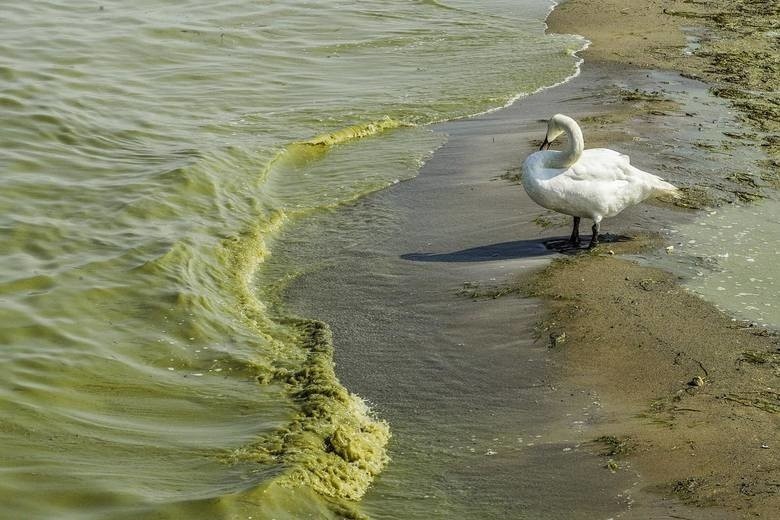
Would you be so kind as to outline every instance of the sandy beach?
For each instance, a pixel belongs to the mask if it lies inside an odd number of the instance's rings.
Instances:
[[[500,111],[436,126],[449,140],[425,165],[418,177],[303,225],[325,230],[357,222],[349,244],[325,235],[291,253],[302,266],[327,257],[326,267],[299,277],[286,291],[287,303],[301,314],[324,320],[333,328],[337,374],[346,387],[370,401],[376,414],[391,424],[390,463],[360,506],[372,518],[628,518],[771,518],[780,507],[780,445],[776,444],[780,406],[780,344],[774,332],[734,319],[682,288],[677,274],[663,269],[676,224],[694,220],[702,209],[754,200],[773,187],[772,122],[750,127],[757,106],[734,109],[735,98],[713,94],[713,81],[723,90],[727,78],[704,57],[689,54],[692,33],[702,37],[714,15],[687,11],[704,8],[699,2],[610,1],[598,6],[574,0],[557,7],[549,19],[551,31],[580,33],[592,40],[580,76],[565,85],[525,98]],[[608,146],[629,154],[633,163],[679,185],[686,194],[681,203],[654,202],[635,207],[603,224],[606,242],[593,252],[561,257],[545,246],[545,242],[568,235],[569,220],[532,204],[517,182],[521,160],[539,146],[548,116],[563,111],[581,122],[588,147]],[[737,150],[713,164],[712,149],[698,145],[707,138]],[[745,168],[763,168],[762,183],[747,185],[731,173]],[[374,497],[398,501],[397,511],[371,509]],[[743,135],[761,131],[764,146],[756,148]]]

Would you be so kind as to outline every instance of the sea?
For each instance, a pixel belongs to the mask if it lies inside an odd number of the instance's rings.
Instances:
[[[335,377],[328,325],[289,313],[279,295],[305,266],[268,264],[286,228],[415,176],[424,162],[446,139],[429,125],[494,110],[578,74],[583,37],[546,34],[544,20],[554,4],[549,0],[343,0],[97,1],[45,0],[3,3],[0,26],[0,519],[240,519],[361,518],[360,499],[385,466],[393,427]]]

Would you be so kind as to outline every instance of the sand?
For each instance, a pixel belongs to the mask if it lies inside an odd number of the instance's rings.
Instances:
[[[549,300],[552,311],[543,328],[555,336],[566,335],[566,346],[557,348],[568,377],[600,394],[613,419],[604,428],[604,435],[624,447],[613,459],[626,460],[643,475],[644,489],[677,496],[686,503],[728,511],[736,517],[773,517],[780,509],[780,415],[780,341],[774,332],[737,322],[680,287],[672,274],[611,256],[603,252],[581,256],[567,262],[557,262],[532,283],[532,293]],[[732,59],[742,51],[715,39],[708,47],[722,50],[703,57],[685,55],[686,41],[679,27],[695,19],[708,20],[709,31],[717,31],[738,2],[633,2],[609,0],[594,8],[593,3],[573,0],[554,12],[549,21],[552,31],[566,32],[576,29],[594,41],[586,59],[603,62],[637,64],[648,68],[680,70],[716,84],[719,95],[731,79],[734,88],[755,88],[755,76],[777,74],[776,65],[758,63],[755,75],[747,68],[739,78],[728,77],[728,67],[716,60],[728,51]],[[777,121],[758,113],[763,109],[760,97],[748,106],[735,103],[744,121],[757,124],[750,130],[769,131],[777,127]],[[777,174],[765,161],[767,182]],[[687,11],[686,21],[666,13]],[[619,253],[624,244],[614,244],[613,251]],[[765,145],[771,162],[773,149]],[[628,249],[639,246],[635,240]]]
[[[618,467],[626,461],[643,476],[643,489],[672,494],[697,506],[715,506],[771,518],[778,509],[779,474],[778,433],[780,354],[778,338],[761,328],[734,321],[677,285],[675,277],[659,269],[645,268],[613,256],[584,255],[554,264],[535,281],[533,293],[550,301],[552,312],[541,328],[545,336],[559,337],[565,333],[565,344],[554,347],[568,378],[600,395],[610,421],[600,426],[601,435],[626,443],[625,452],[610,454]],[[619,254],[624,244],[613,244],[612,249]]]
[[[423,168],[418,177],[288,231],[307,238],[290,253],[301,266],[320,265],[289,285],[287,303],[304,315],[325,320],[333,328],[337,373],[343,384],[370,402],[376,414],[391,424],[390,462],[360,505],[371,518],[689,518],[771,518],[780,507],[780,446],[777,439],[780,358],[777,336],[733,320],[681,288],[673,274],[643,264],[659,262],[674,224],[695,218],[700,208],[751,200],[772,185],[746,186],[729,174],[773,159],[740,136],[756,131],[743,125],[749,117],[731,113],[733,100],[711,95],[705,58],[684,56],[688,42],[678,27],[709,19],[667,15],[662,9],[703,9],[701,2],[610,1],[597,3],[573,0],[555,10],[550,20],[552,30],[583,33],[593,41],[580,76],[567,84],[521,100],[505,110],[434,127],[450,139]],[[543,242],[568,235],[568,220],[532,204],[516,181],[520,164],[542,139],[545,119],[561,110],[581,121],[588,147],[608,145],[630,155],[633,162],[685,188],[684,208],[661,202],[639,205],[604,223],[601,230],[614,236],[594,252],[560,259]],[[735,152],[712,160],[713,149],[727,145]]]

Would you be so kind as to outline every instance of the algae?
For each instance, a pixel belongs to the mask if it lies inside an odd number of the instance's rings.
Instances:
[[[274,316],[266,304],[256,298],[253,289],[253,280],[259,266],[267,256],[266,241],[280,230],[286,216],[278,211],[268,219],[269,223],[224,240],[221,255],[233,278],[229,280],[239,314],[265,344],[271,361],[255,367],[257,383],[264,385],[279,385],[293,403],[295,411],[289,424],[253,443],[232,451],[224,458],[227,463],[252,462],[281,467],[281,473],[275,477],[274,483],[288,487],[306,486],[329,500],[334,511],[353,511],[351,502],[360,499],[389,460],[386,449],[390,434],[387,423],[374,418],[365,402],[341,385],[334,371],[332,334],[327,325],[320,321]],[[356,517],[357,513],[341,514]]]
[[[571,224],[571,217],[550,211],[539,215],[531,221],[543,230],[552,228],[570,226]]]
[[[768,390],[758,391],[740,393],[731,393],[723,395],[722,399],[740,404],[744,406],[755,408],[762,411],[774,414],[780,413],[780,393]]]
[[[762,352],[760,351],[743,351],[741,361],[756,365],[780,365],[780,351],[773,352],[769,351]]]
[[[508,170],[500,176],[501,179],[506,180],[513,183],[520,183],[522,178],[522,171],[521,167],[515,167]]]
[[[719,205],[717,199],[703,188],[695,186],[679,187],[680,197],[675,200],[674,204],[679,207],[691,209],[705,209]]]
[[[780,41],[777,37],[777,31],[780,27],[780,5],[776,2],[762,2],[751,0],[726,0],[717,2],[696,2],[702,11],[691,12],[677,11],[664,11],[677,17],[698,19],[711,33],[694,53],[708,64],[697,71],[713,86],[712,90],[715,95],[728,100],[739,110],[744,120],[757,130],[759,134],[739,136],[750,141],[759,140],[772,160],[777,160],[780,152],[775,144],[780,140],[780,95],[776,88],[780,81]],[[776,172],[760,175],[774,181]],[[751,196],[742,199],[748,201],[756,200]],[[772,164],[763,164],[770,171]]]
[[[603,456],[614,457],[627,455],[635,451],[636,447],[635,443],[630,436],[619,437],[610,435],[605,435],[594,439],[594,442],[603,445],[604,449],[599,454]]]
[[[367,490],[376,475],[382,470],[389,460],[386,449],[391,434],[386,422],[375,419],[364,401],[341,386],[335,374],[332,358],[333,345],[331,331],[325,323],[314,320],[294,320],[289,323],[300,331],[298,347],[307,353],[302,366],[296,370],[278,368],[275,379],[285,384],[289,393],[300,407],[292,422],[276,434],[232,454],[232,460],[237,460],[284,464],[287,469],[285,474],[278,477],[277,481],[286,486],[306,485],[326,497],[336,500],[359,500]]]
[[[671,492],[685,502],[692,502],[697,492],[701,487],[703,483],[702,479],[694,477],[690,477],[685,479],[677,480],[671,483]]]
[[[484,287],[478,282],[464,282],[462,287],[455,293],[459,296],[463,296],[474,300],[487,299],[496,299],[506,295],[520,293],[522,289],[516,284],[511,283],[492,285]]]

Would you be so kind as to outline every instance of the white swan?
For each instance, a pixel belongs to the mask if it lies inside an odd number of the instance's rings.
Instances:
[[[593,219],[593,233],[589,247],[597,246],[601,220],[618,214],[627,207],[637,204],[650,197],[662,194],[677,196],[677,188],[659,177],[645,172],[630,165],[629,157],[612,150],[599,148],[585,150],[581,129],[573,119],[559,113],[549,120],[546,136],[540,150],[528,156],[522,165],[522,185],[532,200],[543,207],[565,214],[573,216],[574,220],[570,243],[579,246],[579,224],[582,217]],[[569,140],[564,151],[548,151],[550,143],[564,132]]]

